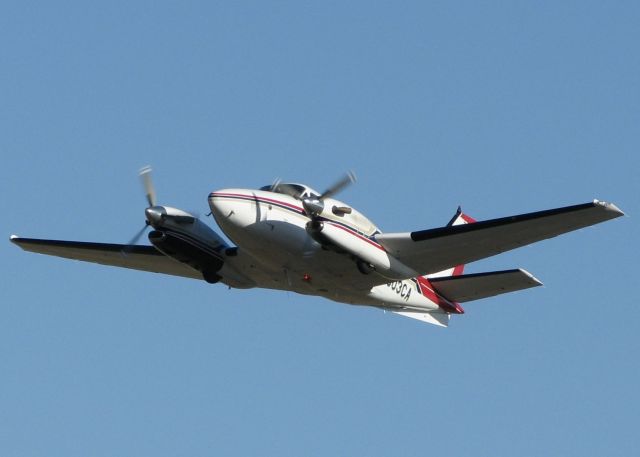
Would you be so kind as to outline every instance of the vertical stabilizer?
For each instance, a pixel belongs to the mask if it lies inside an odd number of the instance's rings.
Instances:
[[[452,226],[468,224],[477,222],[476,220],[469,216],[463,213],[459,205],[456,212],[452,218],[447,225],[448,227]],[[452,268],[428,275],[427,278],[437,278],[442,277],[457,276],[462,275],[464,269],[464,265],[458,265]]]

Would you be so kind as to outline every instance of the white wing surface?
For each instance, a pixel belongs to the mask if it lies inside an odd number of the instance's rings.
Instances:
[[[403,263],[423,275],[438,272],[454,266],[475,261],[555,236],[622,216],[624,213],[613,204],[595,200],[589,203],[461,225],[404,233],[381,234],[376,236],[376,241]]]
[[[70,241],[50,240],[23,238],[12,235],[11,241],[26,251],[105,265],[166,274],[196,279],[202,279],[202,273],[161,253],[152,246],[132,246],[116,244]]]

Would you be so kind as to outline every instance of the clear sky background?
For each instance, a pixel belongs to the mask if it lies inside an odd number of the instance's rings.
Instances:
[[[5,1],[0,11],[0,231],[6,239],[0,246],[0,452],[3,456],[408,455],[630,456],[640,454],[638,253],[640,84],[640,9],[638,2],[53,2]],[[279,177],[322,189],[346,170],[354,169],[360,181],[339,196],[372,218],[383,231],[417,230],[445,225],[459,204],[477,220],[600,200],[613,201],[630,216],[469,265],[467,272],[523,267],[539,277],[545,287],[466,304],[467,312],[444,329],[367,308],[351,307],[317,298],[264,290],[237,291],[196,281],[99,266],[25,253],[8,242],[9,235],[126,243],[144,223],[145,201],[136,171],[152,163],[159,202],[206,214],[208,192],[225,187],[259,187]]]

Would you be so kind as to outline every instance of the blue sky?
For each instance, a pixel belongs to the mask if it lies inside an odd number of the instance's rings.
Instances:
[[[0,15],[0,189],[2,277],[0,317],[0,453],[5,456],[262,455],[634,455],[640,451],[635,427],[640,419],[637,272],[639,195],[640,11],[637,2],[159,2],[20,2],[5,2]],[[224,187],[259,187],[279,177],[322,188],[351,168],[360,180],[340,197],[371,217],[383,231],[403,231],[443,226],[460,203],[473,218],[484,219],[602,199],[613,201],[630,216],[469,265],[470,272],[523,266],[537,276],[546,287],[467,304],[467,313],[442,329],[377,311],[274,291],[236,291],[191,280],[109,268],[24,253],[8,242],[9,235],[126,243],[143,224],[145,201],[136,170],[152,163],[159,202],[206,214],[208,192]]]

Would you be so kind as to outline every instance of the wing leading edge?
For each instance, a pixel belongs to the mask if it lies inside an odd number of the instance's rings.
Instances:
[[[10,240],[24,250],[37,253],[99,264],[172,275],[196,279],[202,279],[201,273],[161,253],[152,246],[129,246],[125,245],[100,243],[22,238],[12,235]],[[126,254],[122,253],[126,248]]]
[[[429,274],[444,270],[453,266],[475,261],[565,233],[622,216],[623,212],[613,204],[595,200],[589,203],[495,219],[465,224],[405,233],[378,234],[375,239],[390,253],[406,265],[423,274]]]

